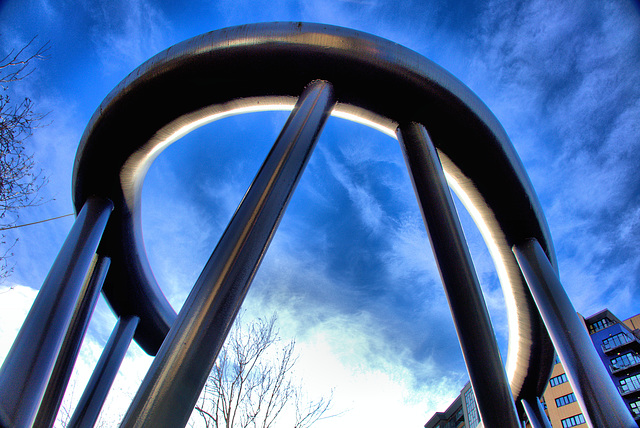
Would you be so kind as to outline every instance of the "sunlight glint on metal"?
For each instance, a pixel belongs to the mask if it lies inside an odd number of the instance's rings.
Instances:
[[[106,98],[91,119],[82,138],[74,166],[73,195],[78,219],[0,371],[0,426],[29,428],[37,414],[54,415],[60,400],[42,400],[67,331],[80,331],[72,314],[101,281],[87,281],[91,271],[87,257],[94,253],[111,262],[102,290],[122,324],[105,351],[98,370],[107,381],[95,381],[85,394],[105,397],[128,342],[133,338],[149,355],[158,355],[124,420],[122,426],[184,426],[204,382],[314,146],[328,114],[366,125],[400,140],[447,293],[482,420],[487,427],[518,427],[526,415],[535,428],[544,426],[539,400],[551,373],[555,345],[568,373],[587,391],[599,390],[600,384],[584,375],[573,349],[589,349],[583,336],[566,334],[562,327],[575,322],[575,315],[559,282],[553,246],[542,210],[522,164],[498,120],[468,88],[445,70],[413,51],[370,34],[319,24],[295,23],[265,23],[218,30],[180,43],[156,55],[125,78]],[[142,242],[140,203],[143,180],[151,163],[165,147],[202,125],[236,114],[291,109],[290,118],[251,187],[192,292],[215,303],[198,310],[202,297],[193,298],[178,317],[155,281]],[[496,346],[493,331],[444,176],[473,217],[490,249],[505,296],[509,321],[509,350],[506,374]],[[636,426],[620,397],[601,387],[603,394],[579,397],[586,405],[585,419],[606,426]],[[100,398],[78,410],[83,426],[90,425],[105,400]],[[183,328],[202,315],[213,320],[189,333]],[[555,298],[563,301],[565,310],[559,313],[548,310]],[[198,358],[192,358],[184,344],[198,346]],[[225,271],[228,260],[244,260],[238,265]],[[480,321],[468,324],[465,311]],[[175,366],[182,374],[169,376]],[[227,285],[210,287],[211,281]],[[56,299],[67,295],[64,305]],[[82,254],[80,265],[74,255]]]

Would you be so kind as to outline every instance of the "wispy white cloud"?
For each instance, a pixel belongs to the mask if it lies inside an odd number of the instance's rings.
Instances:
[[[195,206],[185,201],[183,192],[177,185],[178,181],[170,168],[158,169],[152,167],[149,173],[149,183],[145,183],[143,191],[142,216],[142,225],[146,251],[155,276],[168,299],[176,311],[181,307],[213,249],[211,242],[211,234],[216,232],[221,233],[222,226],[214,224]],[[167,198],[166,194],[172,194],[173,198]]]
[[[35,85],[27,84],[20,92],[20,96],[32,99],[38,112],[48,113],[46,117],[25,142],[25,149],[34,156],[35,167],[34,171],[42,170],[41,175],[47,178],[47,184],[39,190],[38,195],[43,203],[39,205],[19,210],[18,224],[34,222],[73,213],[73,206],[71,200],[71,177],[76,148],[81,135],[84,124],[79,124],[77,106],[54,93],[48,93],[36,79]],[[64,240],[73,223],[73,216],[49,222],[12,230],[5,232],[9,239],[19,239],[12,251],[15,255],[13,259],[17,262],[12,280],[39,289]],[[67,107],[61,109],[61,104]]]
[[[404,352],[394,349],[384,336],[377,335],[375,330],[364,334],[362,324],[367,320],[350,317],[330,320],[333,325],[321,324],[303,344],[299,370],[305,373],[304,384],[312,390],[323,391],[335,384],[334,398],[340,407],[334,411],[345,412],[338,417],[340,424],[377,426],[381,425],[412,426],[422,424],[428,419],[428,409],[442,406],[459,392],[455,385],[460,381],[461,373],[443,373],[434,362],[427,360],[418,365]],[[421,378],[424,383],[418,384],[413,383],[417,369],[423,372]],[[317,426],[334,426],[335,421],[330,419]],[[370,405],[380,410],[372,413]]]
[[[388,260],[387,268],[394,283],[410,280],[426,283],[438,280],[438,273],[429,243],[429,239],[422,220],[417,214],[399,219],[389,236],[390,248],[384,257]]]
[[[108,73],[127,74],[140,64],[166,47],[172,33],[172,27],[160,8],[145,0],[111,2],[105,1],[94,3],[87,6],[93,19],[93,23],[91,36],[104,70]]]
[[[382,225],[384,217],[382,210],[379,203],[369,190],[363,184],[355,183],[350,174],[349,170],[331,154],[327,152],[323,152],[327,165],[333,176],[344,188],[347,192],[351,201],[356,209],[363,224],[372,232],[377,232]]]
[[[577,307],[587,315],[606,304],[623,315],[637,312],[638,284],[632,280],[640,270],[638,250],[632,246],[640,236],[637,171],[640,108],[638,26],[622,2],[594,5],[586,1],[557,3],[492,1],[483,4],[484,13],[475,17],[468,2],[405,3],[279,0],[258,2],[224,1],[213,3],[205,13],[216,12],[211,22],[232,24],[274,20],[306,20],[347,26],[384,36],[427,55],[454,72],[472,87],[496,114],[512,138],[542,199],[560,257],[561,276]],[[336,400],[347,404],[344,418],[325,421],[325,426],[356,420],[348,425],[404,425],[397,415],[406,416],[406,425],[423,424],[434,409],[443,409],[464,384],[461,358],[437,270],[397,143],[388,141],[396,155],[362,133],[345,137],[327,127],[332,145],[321,141],[247,297],[245,310],[254,316],[279,311],[283,332],[298,337],[304,380],[324,393],[326,384],[338,385]],[[251,159],[263,148],[260,142],[240,153],[201,149],[175,161],[189,165],[183,170],[169,168],[153,171],[145,202],[145,238],[152,265],[171,303],[180,306],[255,171],[253,163],[238,163],[219,171],[217,162],[238,154]],[[152,1],[84,3],[91,27],[88,46],[82,52],[96,53],[107,78],[124,76],[143,61],[167,46],[173,36],[173,21]],[[90,113],[75,94],[56,95],[59,88],[37,89],[44,104],[56,111],[53,123],[32,139],[45,165],[53,167],[56,182],[46,191],[64,203],[42,206],[47,215],[70,205],[69,187],[73,154],[85,123],[77,124],[74,117],[87,119]],[[52,227],[46,239],[38,232],[26,251],[20,253],[20,283],[39,286],[67,231]],[[504,304],[492,264],[474,231],[464,228],[499,338],[505,338]],[[103,301],[95,313],[86,351],[78,365],[90,368],[115,321]],[[122,369],[113,394],[131,397],[139,379],[129,385],[126,380],[144,373],[147,360],[134,350]],[[239,120],[230,127],[263,135],[281,126],[278,119],[258,132]],[[390,412],[362,411],[354,396]],[[40,250],[43,241],[52,242],[56,250]],[[240,144],[249,137],[222,136]],[[340,231],[329,227],[335,219],[342,221]],[[126,406],[128,400],[119,398],[113,406]],[[180,34],[187,34],[191,27],[184,23]],[[199,144],[211,144],[205,133]],[[189,171],[194,181],[183,180]]]
[[[339,314],[326,307],[305,308],[304,314],[290,311],[288,306],[278,306],[278,319],[283,335],[295,336],[299,357],[295,369],[308,394],[312,396],[325,396],[332,390],[335,404],[330,413],[339,413],[339,417],[320,422],[317,426],[354,425],[366,424],[375,426],[384,423],[406,426],[424,423],[429,415],[429,409],[442,407],[458,393],[464,377],[464,373],[443,371],[431,357],[427,356],[417,361],[410,350],[397,341],[391,340],[385,328],[375,314],[363,311],[350,314]],[[253,314],[274,308],[261,304],[247,308]],[[310,322],[303,332],[299,330],[301,316],[310,318]],[[370,410],[374,402],[379,410],[373,414]]]
[[[631,249],[623,254],[616,249],[626,247],[628,241],[618,238],[614,228],[633,234],[637,227],[633,217],[638,207],[635,171],[640,160],[637,154],[638,136],[637,107],[640,52],[637,48],[640,32],[636,13],[629,10],[630,3],[609,3],[604,10],[584,2],[549,5],[541,1],[514,3],[497,1],[488,4],[483,17],[485,25],[478,36],[477,51],[468,80],[505,126],[531,175],[534,186],[541,196],[555,242],[565,286],[579,308],[592,307],[592,302],[615,306],[601,291],[610,289],[621,275],[611,275],[612,270],[629,275],[637,270],[638,251]]]
[[[0,286],[0,339],[0,361],[3,361],[8,353],[15,338],[16,337],[38,292],[32,288],[13,283]]]

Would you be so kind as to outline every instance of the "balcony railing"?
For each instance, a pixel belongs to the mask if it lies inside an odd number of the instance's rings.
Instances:
[[[630,335],[626,333],[623,333],[614,340],[612,341],[604,340],[601,346],[604,353],[609,354],[631,343],[638,343],[640,346],[640,342],[635,337]]]
[[[610,370],[612,374],[614,374],[628,369],[633,368],[640,365],[640,361],[636,361],[632,363],[624,366],[618,366],[616,367],[612,364],[609,365]]]
[[[633,382],[635,383],[625,385],[623,386],[618,386],[619,391],[622,396],[626,396],[637,392],[640,391],[640,383]]]

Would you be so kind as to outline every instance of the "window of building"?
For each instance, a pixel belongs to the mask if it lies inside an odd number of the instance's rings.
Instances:
[[[467,410],[468,422],[470,423],[468,424],[469,428],[475,428],[480,422],[480,418],[472,388],[469,388],[465,393],[464,397]]]
[[[603,340],[602,345],[604,350],[608,350],[624,344],[630,342],[632,339],[626,333],[622,332]]]
[[[635,402],[631,402],[630,404],[630,408],[633,415],[636,417],[640,416],[640,400],[636,400]]]
[[[550,379],[550,386],[553,387],[554,387],[560,384],[567,382],[568,380],[565,373],[562,374],[554,377]]]
[[[635,352],[628,352],[628,353],[621,355],[611,359],[611,365],[612,369],[616,370],[621,369],[640,363],[640,356]]]
[[[565,395],[555,399],[556,405],[557,407],[561,407],[574,402],[576,401],[576,398],[573,392],[569,394]]]
[[[600,320],[596,321],[596,322],[589,325],[589,330],[590,334],[593,334],[614,324],[616,324],[607,317],[605,317]]]
[[[621,393],[625,393],[640,390],[640,373],[620,380],[620,389]]]
[[[563,428],[567,428],[586,423],[584,416],[581,414],[579,414],[574,416],[564,419],[561,420],[562,426]]]

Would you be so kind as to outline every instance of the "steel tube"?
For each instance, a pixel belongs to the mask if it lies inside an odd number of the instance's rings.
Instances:
[[[326,82],[315,82],[303,92],[282,131],[233,217],[187,299],[127,412],[121,427],[180,427],[186,424],[197,399],[273,235],[324,125],[335,103],[331,85]]]
[[[435,149],[422,125],[416,123],[400,124],[397,132],[427,230],[440,273],[481,417],[486,427],[509,427],[516,428],[520,426],[515,406],[500,355],[499,350],[486,306],[448,185],[439,159]]]
[[[91,274],[85,282],[68,330],[64,340],[42,401],[35,420],[34,426],[41,428],[53,426],[62,401],[75,363],[94,309],[110,264],[110,258],[95,254],[90,270]]]
[[[83,283],[113,207],[112,201],[96,198],[89,198],[85,203],[76,220],[37,297],[0,370],[0,424],[4,427],[28,427],[32,425],[46,388],[82,290]]]
[[[426,125],[448,175],[454,179],[486,241],[500,276],[509,322],[509,346],[507,368],[511,390],[516,398],[541,396],[553,364],[553,347],[512,253],[511,244],[534,236],[549,255],[553,257],[553,245],[541,206],[523,166],[500,122],[472,91],[445,70],[415,52],[390,41],[369,34],[329,25],[298,22],[281,22],[243,25],[203,34],[168,48],[133,71],[106,97],[89,122],[79,146],[73,173],[73,197],[78,211],[86,198],[95,194],[113,200],[117,208],[99,250],[113,260],[104,290],[111,307],[119,315],[136,314],[141,318],[134,340],[150,355],[156,355],[177,316],[153,276],[144,247],[140,209],[141,191],[147,170],[158,154],[190,129],[232,114],[291,105],[305,83],[321,77],[334,85],[339,101],[332,114],[367,124],[392,135],[398,123],[409,119]]]
[[[527,417],[532,428],[552,428],[551,424],[541,404],[539,399],[536,397],[530,401],[524,399],[520,401]]]
[[[120,318],[113,330],[75,410],[66,427],[70,428],[94,427],[101,410],[135,333],[140,318],[133,316]]]
[[[537,240],[531,239],[521,244],[514,245],[512,249],[525,278],[535,302],[571,384],[588,424],[594,427],[638,427],[597,354],[585,326],[579,318],[556,273]]]

